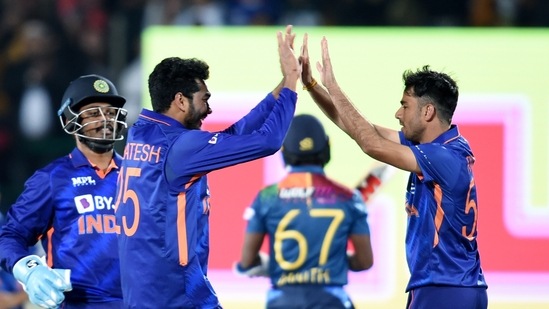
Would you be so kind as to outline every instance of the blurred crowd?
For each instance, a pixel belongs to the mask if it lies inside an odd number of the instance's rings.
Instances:
[[[5,211],[21,191],[24,182],[34,171],[53,159],[69,152],[75,143],[61,129],[56,112],[66,85],[78,76],[91,73],[103,75],[115,81],[120,93],[127,97],[130,118],[137,115],[140,108],[140,63],[139,58],[140,34],[144,28],[155,25],[210,26],[248,26],[292,24],[298,26],[447,26],[470,27],[549,27],[549,0],[323,0],[229,0],[225,1],[205,0],[0,0],[0,165],[0,210]]]

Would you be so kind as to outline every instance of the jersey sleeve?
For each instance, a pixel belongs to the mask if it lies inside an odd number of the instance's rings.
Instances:
[[[370,235],[369,225],[367,221],[368,214],[367,212],[366,205],[358,190],[354,190],[351,203],[352,203],[351,212],[353,219],[353,223],[351,229],[351,234],[365,234]]]
[[[223,131],[225,133],[237,135],[249,134],[258,129],[263,125],[268,116],[272,111],[276,100],[272,94],[273,93],[269,93],[262,101],[253,108],[250,112],[237,122],[231,126],[227,129]]]
[[[261,210],[262,209],[262,205],[260,193],[254,200],[251,206],[245,210],[244,218],[247,220],[246,233],[265,233],[267,232],[263,214]]]
[[[455,152],[441,144],[432,143],[430,144],[420,144],[411,147],[422,173],[423,181],[434,181],[438,183],[453,186],[457,180],[460,174],[455,171],[462,169],[460,165],[465,163],[463,159],[456,156]]]
[[[410,147],[421,170],[421,176],[423,177],[423,181],[435,181],[438,183],[444,183],[452,186],[457,180],[459,176],[459,173],[455,173],[456,169],[460,169],[459,165],[465,163],[461,158],[457,156],[455,152],[443,145],[438,143],[414,144],[405,138],[402,132],[399,133],[401,144]]]
[[[198,130],[190,130],[180,135],[174,142],[169,150],[166,165],[167,175],[173,175],[172,178],[184,176],[205,174],[215,170],[246,162],[270,155],[279,150],[281,146],[294,114],[298,94],[285,87],[281,92],[271,112],[263,122],[260,128],[247,134],[237,135],[225,132],[210,132]],[[167,181],[178,183],[174,178]]]
[[[6,271],[11,272],[13,265],[21,258],[29,254],[28,248],[36,244],[40,236],[46,233],[51,224],[51,219],[53,215],[53,210],[51,186],[49,174],[43,171],[38,171],[26,181],[23,193],[19,196],[16,202],[12,205],[7,214],[7,220],[0,233],[0,249],[3,253],[0,259],[0,264]]]
[[[244,218],[247,222],[246,233],[267,233],[267,224],[266,219],[270,209],[278,200],[278,185],[271,185],[261,190],[257,195],[249,208],[245,209]]]

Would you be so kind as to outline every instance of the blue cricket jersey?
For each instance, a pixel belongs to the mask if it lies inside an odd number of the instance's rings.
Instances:
[[[466,139],[460,135],[457,126],[452,125],[451,129],[445,132],[430,143],[414,144],[404,138],[400,131],[401,144],[410,146],[421,170],[420,174],[410,173],[406,195],[406,209],[409,218],[406,239],[406,252],[408,265],[411,275],[406,291],[423,286],[438,285],[472,287],[486,287],[487,285],[483,276],[477,244],[477,225],[478,213],[477,192],[472,169],[475,159]]]
[[[349,268],[347,256],[347,245],[350,234],[369,234],[365,204],[360,194],[336,183],[325,176],[322,167],[316,166],[292,167],[289,174],[278,183],[267,187],[259,192],[247,214],[248,221],[246,232],[268,234],[270,254],[269,272],[272,285],[278,287],[296,285],[342,286],[347,284],[347,275]]]
[[[71,281],[73,290],[65,293],[65,300],[79,302],[103,302],[121,300],[122,296],[117,248],[117,228],[115,223],[114,204],[116,185],[121,157],[115,154],[107,173],[99,172],[76,147],[69,155],[60,158],[34,173],[27,181],[23,192],[8,211],[7,220],[0,233],[1,266],[10,273],[14,265],[21,258],[31,254],[28,249],[40,240],[45,251],[48,265],[53,268],[71,269]]]
[[[119,244],[123,293],[125,306],[131,308],[215,308],[220,304],[207,276],[209,245],[209,226],[210,194],[206,174],[212,171],[267,156],[279,150],[294,114],[297,94],[285,87],[277,99],[270,93],[253,110],[229,128],[221,132],[210,132],[198,130],[189,130],[173,118],[147,110],[142,111],[137,122],[130,128],[122,166],[118,192],[116,219],[121,228]]]

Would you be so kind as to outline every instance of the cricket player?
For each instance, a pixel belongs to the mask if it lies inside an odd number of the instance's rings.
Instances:
[[[324,172],[324,166],[330,161],[330,146],[328,138],[320,121],[311,115],[299,115],[294,118],[283,145],[282,152],[285,164],[289,167],[289,174],[279,182],[262,189],[244,215],[248,221],[241,259],[236,266],[237,272],[250,276],[269,276],[273,287],[268,291],[266,309],[288,309],[355,308],[344,287],[348,283],[347,272],[368,270],[373,264],[373,258],[366,206],[359,190],[352,190],[327,177]],[[269,240],[269,255],[259,252],[266,235]],[[353,250],[347,247],[350,240]]]
[[[462,136],[457,125],[451,121],[458,103],[459,91],[456,81],[448,74],[432,70],[429,64],[415,70],[405,70],[402,76],[404,87],[400,101],[394,116],[401,126],[400,130],[391,129],[372,123],[359,112],[337,82],[334,74],[326,37],[321,40],[322,61],[317,63],[322,85],[317,84],[312,77],[308,56],[307,39],[305,35],[300,59],[303,66],[302,79],[314,101],[328,117],[354,140],[366,154],[375,159],[410,173],[405,192],[405,209],[408,219],[406,238],[406,254],[410,277],[406,290],[408,294],[407,309],[429,308],[446,309],[461,308],[484,309],[488,307],[487,284],[482,269],[478,243],[479,205],[477,197],[478,190],[474,175],[475,156],[466,138]]]
[[[75,138],[76,147],[71,153],[56,160],[33,174],[26,182],[24,190],[7,214],[7,221],[0,233],[0,251],[4,253],[0,258],[1,267],[12,274],[24,287],[32,303],[44,308],[114,309],[121,308],[122,300],[117,242],[117,230],[114,213],[114,202],[118,173],[122,158],[113,149],[115,142],[123,138],[122,133],[126,126],[125,98],[119,95],[113,83],[103,76],[87,75],[78,78],[69,84],[64,94],[58,114],[64,131]],[[47,255],[43,258],[29,253],[29,249],[40,241]]]
[[[208,102],[211,94],[205,82],[209,76],[209,66],[203,61],[194,58],[184,59],[177,57],[166,58],[156,65],[148,80],[153,110],[144,109],[135,124],[130,128],[118,185],[116,220],[120,227],[119,248],[123,292],[125,308],[222,308],[207,275],[209,247],[209,222],[211,193],[208,185],[207,174],[216,170],[268,156],[279,150],[294,113],[297,99],[296,86],[302,70],[292,49],[294,36],[289,25],[285,34],[277,33],[280,65],[283,77],[282,82],[245,116],[224,131],[212,132],[200,130],[203,121],[212,111]]]

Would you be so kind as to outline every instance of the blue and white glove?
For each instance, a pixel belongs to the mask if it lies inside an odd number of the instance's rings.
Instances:
[[[248,268],[244,268],[238,263],[234,263],[233,269],[236,274],[251,277],[269,277],[269,255],[259,251],[259,263]]]
[[[13,275],[23,286],[29,297],[29,300],[34,304],[44,308],[53,309],[58,308],[60,304],[64,301],[64,291],[70,291],[72,287],[70,280],[70,269],[51,269],[43,259],[35,255],[30,255],[19,260],[13,267]]]

